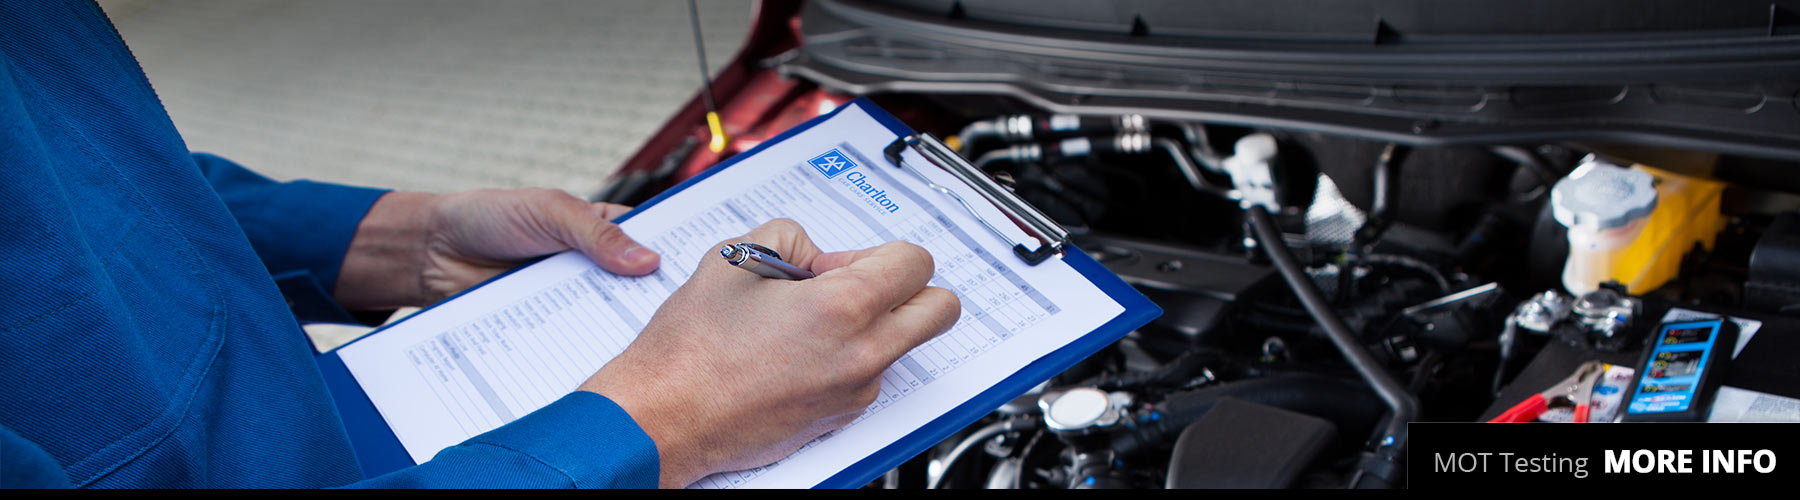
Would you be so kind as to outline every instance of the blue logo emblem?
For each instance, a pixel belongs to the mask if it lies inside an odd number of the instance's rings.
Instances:
[[[833,178],[842,173],[856,167],[856,163],[836,149],[832,149],[808,161],[808,163],[828,178]]]

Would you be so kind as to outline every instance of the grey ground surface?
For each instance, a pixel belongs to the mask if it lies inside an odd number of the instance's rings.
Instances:
[[[297,178],[435,192],[494,187],[542,186],[588,196],[700,86],[686,2],[675,0],[101,0],[103,6],[142,65],[191,149],[220,154],[280,180]],[[748,0],[700,0],[709,63],[715,72],[736,53],[749,28],[752,5]]]

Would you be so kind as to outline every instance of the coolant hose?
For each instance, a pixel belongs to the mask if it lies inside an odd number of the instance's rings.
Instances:
[[[1361,345],[1356,336],[1331,307],[1292,254],[1286,247],[1272,217],[1264,207],[1257,205],[1249,208],[1247,212],[1257,240],[1274,263],[1279,272],[1313,318],[1318,322],[1332,342],[1391,411],[1374,451],[1380,456],[1390,459],[1398,458],[1407,441],[1407,425],[1418,413],[1419,401],[1381,367],[1374,357]]]
[[[1039,422],[1034,418],[1025,418],[1021,419],[1009,419],[991,424],[974,431],[953,448],[945,458],[940,474],[935,477],[930,478],[926,489],[936,489],[940,487],[944,478],[951,474],[960,458],[967,454],[970,450],[991,438],[1005,433],[1035,429]]]
[[[1233,398],[1323,418],[1345,429],[1368,429],[1378,423],[1386,408],[1365,386],[1346,379],[1310,373],[1286,373],[1265,377],[1235,381],[1170,395],[1153,407],[1154,415],[1140,415],[1135,428],[1117,434],[1112,440],[1112,449],[1120,455],[1129,456],[1161,444],[1171,443],[1184,428],[1203,417],[1225,398]]]

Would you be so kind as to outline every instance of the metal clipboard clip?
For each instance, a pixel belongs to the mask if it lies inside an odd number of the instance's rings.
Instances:
[[[887,160],[898,168],[905,170],[932,189],[955,200],[993,235],[1003,241],[1013,243],[1013,252],[1028,264],[1034,266],[1054,255],[1061,254],[1070,234],[1053,220],[1000,185],[930,134],[919,134],[898,138],[883,149]],[[921,172],[904,160],[902,154],[907,147],[915,150],[925,159],[969,186],[1011,219],[1013,223],[1037,241],[1034,249],[1024,243],[1014,241],[974,209],[970,202],[951,190],[932,181]]]

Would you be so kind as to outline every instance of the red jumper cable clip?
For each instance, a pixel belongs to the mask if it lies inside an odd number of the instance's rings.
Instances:
[[[1491,423],[1521,423],[1534,421],[1549,409],[1553,403],[1564,402],[1574,406],[1574,423],[1587,423],[1592,406],[1591,402],[1593,389],[1611,366],[1600,361],[1588,361],[1579,366],[1572,375],[1547,389],[1524,400],[1489,421]]]

